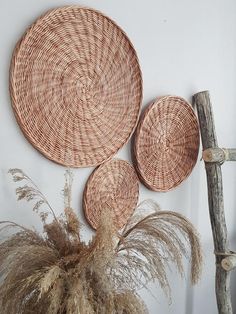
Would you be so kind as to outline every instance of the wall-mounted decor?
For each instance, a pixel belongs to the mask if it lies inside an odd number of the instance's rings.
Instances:
[[[139,185],[138,178],[134,169],[128,162],[118,159],[113,159],[96,168],[90,176],[88,180],[84,191],[83,204],[85,215],[90,225],[96,230],[99,224],[102,211],[109,209],[113,216],[117,228],[119,229],[124,226],[136,207],[138,201],[139,191]]]
[[[139,176],[143,183],[149,188],[155,191],[168,191],[176,187],[189,176],[197,160],[199,148],[199,128],[196,116],[191,106],[183,98],[174,96],[167,96],[156,99],[152,104],[148,106],[141,118],[135,135],[134,146],[134,159],[136,168]]]
[[[48,158],[60,164],[73,167],[82,167],[99,165],[116,153],[129,139],[137,123],[142,97],[142,82],[141,73],[136,53],[131,43],[124,32],[110,19],[101,13],[91,9],[77,6],[67,6],[50,11],[38,19],[26,32],[17,45],[13,54],[10,72],[10,90],[14,112],[19,125],[26,137],[35,148]]]

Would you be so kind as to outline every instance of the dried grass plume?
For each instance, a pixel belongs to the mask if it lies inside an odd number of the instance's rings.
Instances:
[[[44,314],[115,314],[140,314],[147,313],[147,308],[137,292],[140,287],[147,287],[148,282],[156,280],[170,297],[170,288],[167,276],[167,269],[175,265],[181,276],[184,272],[183,257],[189,257],[191,265],[191,280],[194,285],[200,278],[202,262],[202,255],[198,235],[193,225],[184,217],[177,213],[169,211],[161,211],[155,203],[150,201],[142,204],[128,222],[124,229],[120,232],[116,230],[109,214],[109,209],[104,208],[99,228],[89,243],[82,242],[80,235],[80,224],[76,215],[71,207],[71,189],[73,177],[69,169],[66,173],[66,181],[64,191],[65,207],[64,214],[58,218],[44,196],[30,178],[21,169],[14,169],[10,170],[15,182],[25,182],[23,186],[15,189],[19,200],[34,201],[33,210],[38,213],[42,221],[44,229],[42,234],[12,222],[4,221],[0,222],[0,235],[7,233],[8,237],[3,239],[0,243],[0,304],[1,314],[27,314],[31,313]],[[48,222],[50,215],[52,222]]]

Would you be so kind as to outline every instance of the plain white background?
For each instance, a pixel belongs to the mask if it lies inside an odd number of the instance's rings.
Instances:
[[[147,1],[129,0],[124,1],[106,0],[85,0],[81,1],[43,0],[38,1],[26,0],[0,0],[0,131],[0,220],[10,219],[27,226],[40,226],[37,216],[32,213],[30,204],[16,202],[14,191],[15,187],[7,174],[8,168],[20,167],[31,176],[46,195],[58,214],[63,210],[63,202],[61,192],[64,182],[64,168],[44,158],[26,140],[19,129],[12,112],[8,89],[8,78],[9,64],[14,46],[27,27],[40,15],[49,9],[61,5],[78,4],[92,7],[101,10],[117,22],[126,32],[137,50],[143,75],[144,87],[143,107],[155,97],[168,94],[179,95],[190,101],[193,94],[202,90],[210,90],[212,100],[219,145],[223,147],[236,147],[235,127],[236,101],[236,2],[232,0],[151,0]],[[207,191],[204,166],[199,157],[198,162],[191,176],[183,184],[173,191],[165,194],[151,192],[140,184],[140,201],[150,197],[158,202],[162,208],[174,210],[186,215],[194,224],[200,232],[204,250],[204,269],[201,283],[194,288],[190,287],[188,275],[182,281],[173,269],[169,276],[172,288],[172,304],[170,305],[158,286],[153,284],[150,288],[155,297],[146,291],[141,292],[151,313],[171,313],[180,314],[217,313],[214,290],[214,262],[212,238],[208,214]],[[236,249],[236,193],[236,163],[226,163],[223,167],[225,206],[231,249]],[[84,224],[83,234],[85,239],[91,238],[91,230],[84,220],[81,205],[82,190],[87,179],[93,168],[88,169],[76,169],[73,190],[73,206]],[[116,156],[130,160],[130,145],[128,143]],[[236,294],[236,275],[232,275],[232,295]],[[236,311],[236,302],[233,309]]]

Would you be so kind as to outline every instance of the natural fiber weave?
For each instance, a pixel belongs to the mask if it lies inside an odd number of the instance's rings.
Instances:
[[[176,187],[189,176],[197,160],[199,148],[199,129],[197,119],[192,108],[183,98],[172,96],[167,96],[158,99],[147,108],[142,116],[136,131],[134,143],[134,162],[139,176],[143,183],[149,188],[155,191],[168,191]]]
[[[112,159],[97,168],[91,175],[88,180],[84,191],[83,202],[83,206],[86,218],[91,226],[96,229],[99,224],[102,211],[110,209],[115,221],[116,227],[119,229],[125,225],[132,214],[137,204],[139,193],[139,185],[138,178],[134,169],[129,163],[123,160],[116,159]]]
[[[17,45],[13,55],[10,73],[10,91],[15,115],[23,132],[32,145],[48,158],[60,164],[75,167],[82,167],[98,165],[104,162],[117,152],[129,139],[137,123],[142,97],[142,84],[141,73],[136,53],[131,43],[123,31],[109,18],[94,10],[77,6],[69,6],[52,10],[41,17],[31,26]]]

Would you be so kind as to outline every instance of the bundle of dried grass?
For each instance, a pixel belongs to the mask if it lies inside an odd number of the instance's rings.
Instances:
[[[30,313],[67,314],[119,313],[124,314],[143,313],[147,312],[146,306],[137,293],[138,288],[145,286],[151,280],[157,280],[169,296],[170,290],[166,272],[167,267],[173,262],[182,276],[183,272],[182,257],[187,255],[186,243],[190,245],[191,252],[190,259],[192,267],[192,283],[196,283],[199,278],[201,270],[202,258],[198,236],[192,224],[179,214],[167,211],[162,211],[153,203],[149,203],[152,212],[147,215],[140,207],[121,233],[116,230],[111,220],[109,213],[105,208],[97,233],[87,245],[80,238],[80,222],[71,208],[71,195],[72,175],[70,171],[66,171],[66,182],[64,190],[65,202],[65,210],[63,216],[57,217],[44,196],[27,175],[18,169],[9,170],[13,176],[14,181],[26,181],[27,184],[16,189],[17,199],[35,200],[34,210],[39,213],[43,223],[44,231],[42,235],[35,231],[24,227],[12,222],[5,221],[0,223],[1,231],[13,229],[14,233],[0,243],[0,276],[2,280],[0,284],[0,306],[2,314],[26,314]],[[52,223],[47,223],[50,214],[53,218]],[[47,205],[47,210],[43,209]]]

